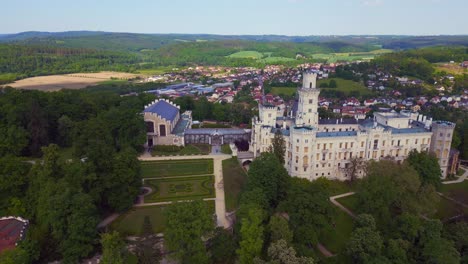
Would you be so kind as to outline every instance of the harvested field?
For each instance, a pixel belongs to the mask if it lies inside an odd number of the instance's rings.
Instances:
[[[20,80],[13,83],[7,84],[4,86],[10,86],[14,88],[31,90],[54,91],[65,89],[80,89],[108,81],[114,81],[126,80],[137,77],[138,75],[129,73],[117,72],[101,72],[97,73],[76,73],[60,75],[56,75],[33,77]]]

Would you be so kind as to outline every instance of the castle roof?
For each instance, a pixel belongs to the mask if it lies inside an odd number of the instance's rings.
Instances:
[[[161,100],[151,105],[144,109],[145,114],[146,113],[153,113],[158,115],[167,120],[172,121],[175,119],[179,110],[176,106],[169,103],[163,100]]]

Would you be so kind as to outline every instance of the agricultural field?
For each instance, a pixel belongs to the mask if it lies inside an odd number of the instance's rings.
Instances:
[[[279,96],[283,95],[292,96],[296,93],[297,89],[296,87],[272,87],[271,89],[271,93],[275,95],[279,95]]]
[[[313,54],[312,57],[314,59],[326,60],[327,63],[334,63],[340,61],[349,61],[366,60],[370,60],[379,55],[392,52],[392,50],[386,49],[378,49],[380,50],[376,50],[368,52],[362,52],[340,53],[323,53]]]
[[[434,65],[436,72],[444,72],[448,74],[457,75],[468,74],[468,68],[464,68],[462,67],[457,63],[435,63],[432,65]]]
[[[126,80],[137,77],[138,75],[129,73],[117,72],[101,72],[97,73],[77,73],[60,75],[56,75],[33,77],[16,81],[13,83],[7,84],[4,86],[10,86],[14,88],[32,90],[51,91],[55,91],[63,89],[80,89],[103,83],[112,83],[116,82],[119,83],[126,82]]]
[[[262,59],[257,60],[262,63],[268,63],[281,62],[285,62],[294,61],[296,60],[292,58],[282,57],[266,57]]]
[[[318,80],[317,82],[317,86],[320,86],[320,84],[325,83],[329,83],[330,81],[331,80],[335,80],[337,84],[337,88],[320,88],[320,89],[325,91],[326,90],[339,91],[344,93],[348,96],[352,94],[350,93],[357,92],[362,96],[363,95],[368,95],[372,94],[372,91],[370,90],[361,83],[355,82],[351,80],[347,80],[339,78],[330,78],[330,79],[326,79]]]
[[[226,57],[233,58],[245,58],[256,59],[260,59],[264,57],[264,54],[257,51],[241,51],[234,53]]]
[[[142,178],[156,178],[174,176],[204,175],[211,174],[213,173],[213,159],[195,159],[193,160],[180,160],[158,161],[146,161],[141,163],[142,171]]]
[[[206,175],[205,176],[181,177],[144,180],[144,186],[152,188],[152,192],[144,198],[145,203],[164,202],[168,201],[189,200],[208,198],[214,198],[214,175]]]

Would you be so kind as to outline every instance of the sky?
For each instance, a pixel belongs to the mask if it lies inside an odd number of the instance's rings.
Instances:
[[[199,33],[233,35],[239,34],[248,35],[262,35],[266,34],[307,36],[312,35],[445,35],[468,34],[468,0],[462,0],[252,0],[85,0],[0,0],[1,11],[0,33],[15,33],[25,31],[47,31],[51,32],[81,30],[145,33]]]

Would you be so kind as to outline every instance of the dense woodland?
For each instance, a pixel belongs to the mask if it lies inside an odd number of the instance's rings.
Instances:
[[[323,259],[316,250],[316,244],[327,238],[328,231],[334,229],[338,212],[336,207],[330,203],[329,197],[343,190],[334,183],[323,178],[312,182],[305,179],[291,178],[281,164],[277,154],[282,151],[265,152],[251,164],[246,184],[240,198],[240,205],[236,213],[236,223],[232,234],[214,227],[209,220],[209,214],[201,201],[190,204],[182,203],[171,207],[167,213],[173,219],[178,219],[168,223],[166,242],[169,249],[177,253],[171,256],[182,263],[361,263],[466,263],[468,259],[468,224],[464,222],[443,223],[433,217],[440,199],[436,192],[440,184],[439,172],[440,168],[435,157],[425,153],[412,152],[406,163],[398,164],[387,160],[367,163],[368,177],[350,184],[356,189],[355,198],[357,202],[354,210],[353,231],[345,243],[345,249],[335,257]],[[209,243],[203,243],[202,237],[209,238]]]
[[[151,96],[145,94],[137,97],[121,97],[115,92],[67,91],[49,93],[8,89],[2,89],[0,97],[0,161],[0,215],[21,215],[30,220],[30,225],[26,238],[15,253],[27,259],[22,263],[34,263],[62,259],[67,263],[75,263],[80,258],[87,256],[94,251],[99,242],[96,227],[102,217],[112,212],[119,212],[127,209],[132,205],[141,185],[139,164],[137,154],[145,140],[145,126],[140,112],[144,105],[152,100]]]

